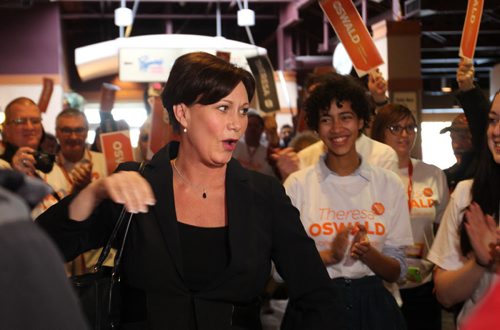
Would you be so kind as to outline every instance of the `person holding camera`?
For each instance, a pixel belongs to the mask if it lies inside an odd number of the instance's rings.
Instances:
[[[38,206],[33,209],[32,216],[35,217],[41,213],[50,206],[56,203],[64,193],[63,180],[64,176],[60,168],[54,163],[55,155],[48,154],[41,151],[40,146],[43,134],[42,116],[40,110],[34,101],[26,97],[18,97],[10,102],[5,109],[5,120],[2,126],[3,145],[4,149],[0,157],[0,168],[11,169],[32,177],[38,177],[47,183],[47,173],[59,178],[50,183],[54,191],[53,193],[48,195]]]
[[[19,97],[10,102],[6,107],[5,112],[5,119],[2,132],[3,137],[4,151],[0,157],[1,160],[0,165],[3,168],[10,168],[30,176],[35,176],[36,164],[35,154],[38,149],[43,134],[42,119],[40,111],[38,107],[31,99],[24,97]]]

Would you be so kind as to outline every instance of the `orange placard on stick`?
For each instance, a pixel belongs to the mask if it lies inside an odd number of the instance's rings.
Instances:
[[[319,0],[319,4],[345,48],[359,76],[362,76],[384,63],[384,62],[370,35],[359,14],[351,0]]]
[[[47,109],[53,92],[53,88],[54,82],[52,79],[48,78],[43,78],[43,86],[41,94],[37,105],[38,105],[40,112],[45,113]]]
[[[120,163],[134,160],[133,152],[128,131],[116,131],[109,133],[104,133],[100,134],[100,138],[102,150],[102,152],[105,158],[108,175],[112,173]]]
[[[174,135],[172,127],[169,122],[168,112],[163,107],[161,99],[159,96],[155,96],[152,103],[151,123],[148,144],[148,150],[147,157],[150,158],[159,150],[169,142],[172,140],[178,140],[178,137]]]
[[[464,24],[461,42],[460,47],[459,56],[465,58],[472,60],[474,56],[480,25],[483,9],[484,0],[469,0],[468,3],[467,12]]]

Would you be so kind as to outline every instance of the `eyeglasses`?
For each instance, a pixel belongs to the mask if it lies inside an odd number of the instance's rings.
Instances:
[[[406,126],[402,126],[395,124],[397,125],[393,125],[386,127],[389,129],[391,133],[395,135],[399,135],[405,130],[407,134],[413,133],[417,133],[418,131],[418,126],[414,124],[411,124]]]
[[[20,117],[22,118],[17,118],[10,121],[9,120],[9,124],[13,124],[17,126],[26,125],[29,121],[32,125],[36,125],[41,123],[42,122],[42,118],[40,117]]]
[[[83,135],[86,131],[87,133],[87,128],[85,127],[70,128],[68,127],[64,127],[60,128],[56,128],[64,135],[70,136],[73,132],[74,133],[77,135]]]

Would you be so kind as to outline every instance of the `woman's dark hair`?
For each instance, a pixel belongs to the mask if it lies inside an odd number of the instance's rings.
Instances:
[[[472,201],[475,201],[481,208],[484,214],[492,215],[497,225],[499,224],[500,186],[500,164],[496,163],[488,146],[486,133],[485,131],[480,153],[478,166],[474,176],[471,191]],[[460,245],[462,254],[465,256],[473,250],[463,222],[466,222],[465,216],[459,228],[460,234]],[[496,91],[495,98],[500,96],[500,91]]]
[[[388,126],[393,125],[406,118],[411,118],[415,124],[417,123],[415,118],[411,111],[406,107],[402,105],[389,103],[378,110],[378,111],[372,123],[371,134],[371,138],[380,142],[385,143],[385,131]]]
[[[339,102],[350,101],[352,109],[361,120],[362,118],[366,126],[370,116],[370,106],[366,90],[359,83],[356,79],[350,76],[346,76],[335,73],[328,73],[325,79],[320,80],[316,87],[312,90],[305,104],[306,118],[306,122],[310,128],[317,131],[319,126],[319,119],[323,112],[328,112],[333,101]]]
[[[176,59],[173,66],[161,96],[163,104],[167,111],[174,130],[177,134],[180,130],[180,126],[174,115],[173,109],[174,105],[183,103],[189,106],[196,104],[206,105],[215,103],[231,93],[241,81],[245,87],[249,101],[252,99],[255,87],[255,81],[251,73],[213,55],[203,52],[195,52],[183,55]]]

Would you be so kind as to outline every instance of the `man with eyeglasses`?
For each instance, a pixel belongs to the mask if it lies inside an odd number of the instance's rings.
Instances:
[[[84,113],[77,109],[71,108],[67,108],[60,112],[56,118],[56,136],[60,145],[60,149],[56,156],[56,161],[63,171],[68,189],[67,192],[74,192],[82,189],[92,181],[106,176],[107,172],[104,157],[101,153],[91,151],[87,148],[86,141],[89,127],[87,119]],[[49,174],[49,183],[51,179]]]
[[[60,112],[56,118],[56,137],[59,142],[60,148],[56,156],[56,162],[63,174],[62,178],[57,172],[50,172],[47,177],[47,183],[61,185],[64,187],[63,191],[68,194],[81,190],[92,181],[105,177],[107,173],[104,156],[100,153],[89,150],[86,143],[89,127],[87,119],[84,113],[78,109],[68,108]],[[100,253],[100,249],[88,251],[72,261],[66,264],[67,273],[71,275],[76,275],[90,271],[90,269],[95,263]],[[104,264],[111,267],[114,256],[114,249]]]
[[[5,109],[5,120],[3,124],[2,134],[4,150],[0,157],[0,168],[11,168],[30,176],[35,176],[35,165],[36,161],[34,155],[39,148],[43,132],[41,113],[37,105],[31,99],[24,97],[19,97],[10,102]]]

